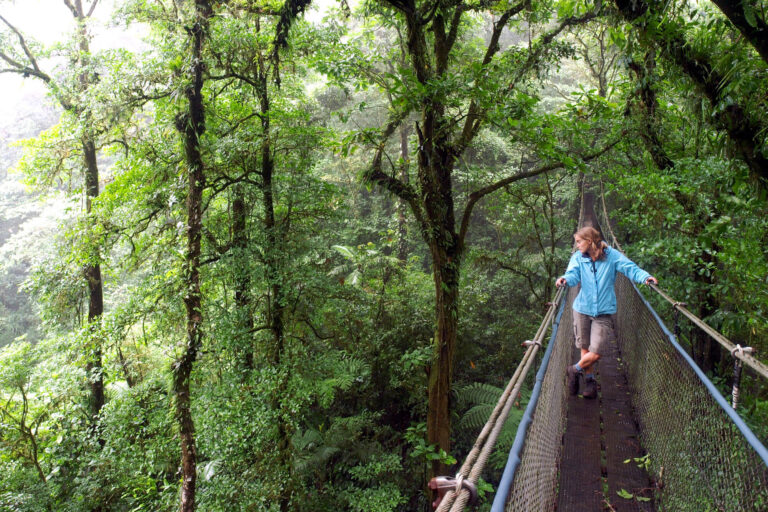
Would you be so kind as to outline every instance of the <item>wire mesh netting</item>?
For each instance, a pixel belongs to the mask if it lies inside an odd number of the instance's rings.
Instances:
[[[717,399],[691,365],[634,286],[620,274],[615,282],[619,308],[616,319],[619,349],[626,369],[631,398],[643,448],[649,455],[649,475],[658,487],[655,492],[655,510],[671,512],[716,512],[768,511],[768,466],[726,411],[727,405],[722,398]],[[505,511],[550,511],[556,509],[559,466],[562,455],[562,436],[565,428],[567,396],[563,377],[573,342],[571,305],[577,290],[570,289],[533,419],[526,436],[520,462],[507,496]]]
[[[557,498],[557,485],[562,436],[565,426],[567,397],[563,379],[565,368],[569,360],[573,344],[572,315],[571,305],[578,291],[572,287],[568,294],[550,358],[533,418],[527,434],[520,464],[508,496],[506,511],[535,511],[554,510]]]
[[[672,343],[657,318],[628,279],[618,275],[616,289],[620,305],[617,317],[619,346],[625,362],[633,405],[640,428],[642,445],[649,454],[651,476],[662,486],[657,492],[658,510],[675,511],[768,511],[768,470],[765,463],[712,394],[681,353]]]

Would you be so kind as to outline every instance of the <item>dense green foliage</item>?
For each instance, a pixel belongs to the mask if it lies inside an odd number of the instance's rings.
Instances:
[[[304,20],[305,1],[115,0],[112,31],[139,26],[143,41],[132,49],[90,50],[96,19],[81,17],[70,38],[48,49],[7,20],[0,27],[1,69],[43,83],[62,116],[24,145],[16,170],[47,206],[40,216],[3,174],[0,233],[0,511],[177,511],[182,481],[196,508],[208,511],[426,511],[425,480],[433,469],[453,465],[469,451],[489,409],[523,354],[520,342],[532,336],[569,254],[582,180],[603,186],[617,238],[631,257],[658,277],[663,287],[734,341],[768,350],[768,209],[765,161],[768,157],[768,63],[715,6],[700,2],[596,2],[576,0],[465,2],[374,0],[328,7],[321,21]],[[685,325],[682,337],[701,366],[726,388],[732,359]],[[760,437],[768,439],[768,387],[746,372],[742,414]],[[447,421],[435,427],[440,412],[431,400],[443,346],[449,343]],[[496,483],[528,392],[524,390],[484,479]],[[98,149],[101,189],[94,195],[84,168],[88,141]],[[108,7],[95,2],[50,1],[64,14]],[[93,269],[100,269],[105,312],[93,316]],[[752,28],[768,19],[765,2],[755,0],[745,12]],[[722,78],[715,91],[695,71],[704,67]],[[104,383],[105,402],[94,409],[94,384]],[[194,441],[192,454],[179,448],[191,425]],[[180,368],[188,364],[188,393],[179,387]],[[45,231],[32,222],[54,216],[56,226]],[[196,229],[201,251],[196,258],[190,240]],[[185,399],[193,422],[184,425]],[[446,159],[435,171],[434,156]]]

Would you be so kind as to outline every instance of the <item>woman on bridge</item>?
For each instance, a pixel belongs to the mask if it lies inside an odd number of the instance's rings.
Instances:
[[[617,307],[614,285],[617,270],[636,283],[658,284],[658,280],[639,267],[620,252],[607,246],[598,231],[591,227],[583,227],[574,234],[574,239],[577,250],[571,257],[565,274],[557,279],[556,286],[561,287],[566,285],[572,287],[581,284],[581,289],[573,304],[573,316],[576,347],[581,350],[581,359],[574,365],[569,365],[566,370],[569,390],[572,396],[579,393],[579,377],[585,373],[585,388],[582,394],[583,398],[594,398],[598,395],[592,367],[600,358],[606,344],[614,339],[612,315],[616,313]]]

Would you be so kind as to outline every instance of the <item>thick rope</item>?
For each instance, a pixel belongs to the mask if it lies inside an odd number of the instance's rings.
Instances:
[[[537,353],[541,346],[543,338],[554,318],[558,306],[564,295],[564,288],[559,288],[537,331],[536,335],[530,343],[521,361],[472,448],[457,474],[457,481],[467,480],[476,485],[480,478],[511,409],[527,375],[533,365]],[[458,493],[454,490],[449,490],[444,496],[436,512],[457,512],[462,511],[470,497],[470,492],[465,488],[460,488],[461,483],[457,484]]]
[[[619,243],[617,238],[612,230],[612,227],[609,218],[605,201],[605,196],[603,182],[601,178],[600,183],[600,193],[603,216],[603,222],[601,227],[606,227],[609,233],[611,238],[612,246],[616,248],[621,252],[624,253],[623,249]]]
[[[721,345],[736,358],[742,361],[753,370],[768,380],[768,366],[751,356],[747,351],[741,350],[737,350],[737,345],[733,344],[730,340],[711,327],[698,317],[692,313],[680,302],[674,300],[657,286],[652,284],[649,286],[673,306],[673,307],[687,317],[696,325]]]
[[[582,174],[579,184],[580,205],[579,214],[577,225],[579,229],[583,226],[583,222],[585,209],[584,198],[585,178]],[[574,245],[575,248],[575,242]]]
[[[681,312],[687,317],[696,325],[719,343],[730,352],[733,357],[739,359],[756,372],[768,380],[768,367],[760,361],[751,356],[749,351],[737,350],[738,345],[733,344],[730,340],[704,322],[685,307],[685,303],[674,300],[654,284],[649,286],[672,305],[674,309]],[[617,240],[612,230],[606,207],[602,180],[600,180],[602,209],[604,216],[602,227],[606,228],[610,234],[614,245],[619,251],[624,252]]]

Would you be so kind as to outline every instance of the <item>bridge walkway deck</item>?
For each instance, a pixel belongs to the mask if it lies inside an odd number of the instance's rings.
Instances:
[[[639,500],[635,497],[651,497],[650,482],[647,474],[634,459],[640,459],[644,453],[639,441],[636,421],[633,417],[630,401],[630,393],[617,344],[613,341],[608,352],[600,360],[596,374],[599,392],[597,400],[584,399],[581,395],[568,397],[566,429],[563,439],[563,455],[560,472],[557,512],[594,512],[603,511],[626,512],[654,512],[653,503]],[[573,361],[578,360],[578,350],[574,347]],[[619,493],[631,494],[632,498],[620,497]]]

